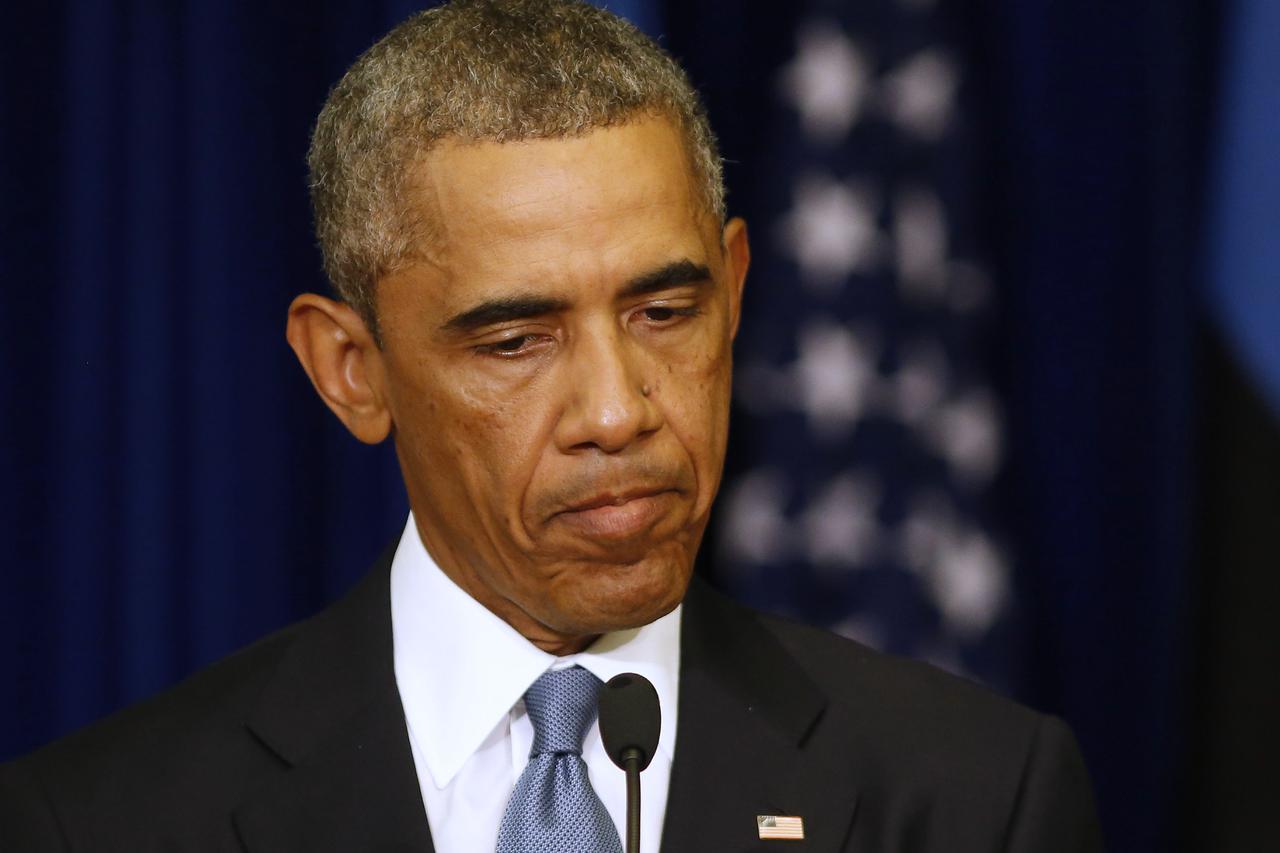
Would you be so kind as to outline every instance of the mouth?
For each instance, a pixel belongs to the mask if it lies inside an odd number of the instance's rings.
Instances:
[[[617,492],[605,492],[576,503],[556,514],[555,518],[588,538],[608,540],[623,540],[647,531],[669,512],[677,498],[676,490],[647,488]]]

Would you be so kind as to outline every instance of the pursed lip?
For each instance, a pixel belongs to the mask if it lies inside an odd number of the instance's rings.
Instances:
[[[582,512],[603,507],[620,506],[634,500],[654,496],[671,490],[666,488],[658,487],[644,487],[617,491],[603,492],[587,499],[572,504],[564,508],[560,513]]]
[[[593,539],[622,540],[641,534],[650,529],[672,509],[677,493],[676,489],[656,487],[642,487],[616,491],[607,491],[573,503],[555,514],[552,518],[568,525],[579,533]]]

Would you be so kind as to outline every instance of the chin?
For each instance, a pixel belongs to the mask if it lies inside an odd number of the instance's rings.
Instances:
[[[636,628],[650,623],[672,611],[684,597],[691,575],[692,567],[665,560],[655,560],[624,567],[610,567],[594,577],[582,578],[559,603],[559,611],[567,633],[586,635]]]

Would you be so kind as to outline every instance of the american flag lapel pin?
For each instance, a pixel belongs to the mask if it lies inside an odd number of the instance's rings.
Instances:
[[[803,818],[796,816],[757,815],[757,823],[759,839],[764,840],[804,840]]]

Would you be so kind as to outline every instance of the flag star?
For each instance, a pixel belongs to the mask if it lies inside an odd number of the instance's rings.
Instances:
[[[871,191],[862,187],[851,187],[840,181],[811,175],[800,179],[796,187],[793,207],[781,224],[779,235],[799,266],[804,282],[822,291],[840,287],[851,273],[872,270],[880,257],[883,239],[876,222],[878,204]]]
[[[947,369],[947,358],[940,345],[932,341],[917,341],[903,345],[900,365],[892,380],[892,400],[898,416],[906,424],[918,424],[936,409],[943,399],[946,391]]]
[[[726,499],[725,518],[721,534],[723,550],[731,560],[757,564],[766,564],[778,561],[784,556],[789,546],[790,534],[783,507],[786,497],[785,483],[775,471],[762,469],[744,475],[735,483]]]
[[[780,89],[799,113],[805,131],[821,143],[837,143],[845,136],[856,119],[868,94],[869,62],[837,26],[828,22],[810,22],[799,29],[797,56],[781,72]]]
[[[989,481],[1001,460],[1001,432],[997,405],[993,393],[984,389],[975,389],[945,404],[929,421],[926,427],[929,442],[941,455],[958,477],[972,485]]]
[[[914,495],[906,518],[897,530],[899,553],[907,567],[918,575],[950,631],[968,636],[979,635],[993,625],[1007,601],[1009,569],[997,547],[981,530],[964,524],[958,517],[955,506],[945,492],[934,488]]]
[[[945,294],[947,280],[948,228],[944,208],[935,194],[921,186],[895,192],[893,203],[893,235],[896,266],[901,286],[907,296],[920,300],[937,300]]]
[[[876,511],[879,501],[878,488],[866,478],[845,474],[835,478],[809,506],[803,517],[809,559],[818,567],[853,568],[865,565],[877,547],[879,528]]]
[[[955,92],[958,86],[958,77],[954,64],[938,50],[928,49],[917,54],[886,75],[878,98],[893,120],[926,141],[935,141],[947,130],[953,111]]]
[[[857,339],[849,329],[828,321],[819,321],[805,326],[800,335],[799,356],[794,366],[798,402],[819,435],[829,438],[839,435],[860,418],[867,405],[877,374],[871,345]]]
[[[900,557],[908,568],[920,574],[927,572],[934,563],[950,532],[954,526],[954,510],[947,495],[940,490],[930,490],[914,497],[907,515],[898,529]]]
[[[940,550],[928,579],[935,603],[950,628],[958,634],[968,636],[981,634],[992,626],[1003,607],[1007,589],[1007,566],[991,541],[978,530],[968,530],[951,537],[946,547]]]

